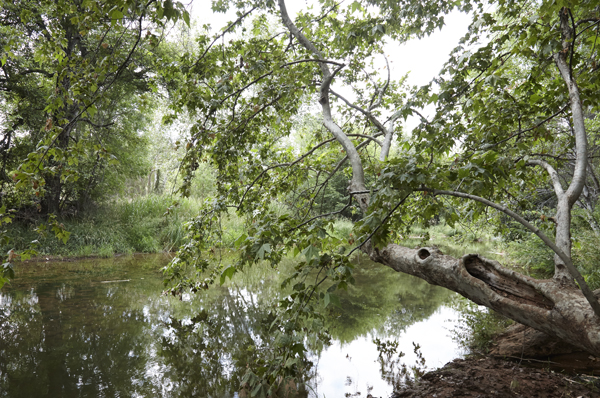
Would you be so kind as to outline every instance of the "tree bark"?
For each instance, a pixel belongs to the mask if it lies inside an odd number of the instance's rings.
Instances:
[[[559,14],[562,33],[562,44],[563,50],[554,55],[554,59],[563,80],[567,86],[572,116],[575,142],[576,162],[572,180],[566,192],[558,197],[557,212],[556,245],[570,257],[571,253],[571,236],[570,232],[571,224],[571,213],[572,207],[583,191],[586,179],[586,171],[588,166],[587,135],[584,123],[584,116],[578,86],[573,75],[570,64],[567,60],[567,55],[574,50],[572,40],[575,35],[574,28],[571,27],[569,18],[570,10],[564,7]],[[554,278],[559,282],[565,284],[573,284],[564,262],[555,255],[555,273]]]
[[[458,293],[480,305],[486,306],[509,318],[575,345],[595,355],[600,355],[600,321],[579,289],[563,285],[555,280],[537,280],[503,267],[496,261],[486,259],[476,254],[469,254],[457,259],[430,248],[411,249],[394,244],[390,244],[379,250],[371,248],[369,256],[372,260],[386,265],[399,272],[407,273],[425,280],[429,283],[447,288]]]

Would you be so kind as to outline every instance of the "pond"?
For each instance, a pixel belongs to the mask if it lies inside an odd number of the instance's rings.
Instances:
[[[162,268],[170,259],[165,255],[138,255],[111,259],[91,259],[72,262],[48,262],[21,264],[16,270],[18,277],[0,291],[0,397],[238,397],[236,391],[252,346],[269,339],[260,330],[266,321],[268,305],[281,296],[279,272],[266,267],[259,267],[249,274],[241,274],[225,285],[181,300],[162,294]],[[334,338],[330,346],[315,349],[309,354],[314,366],[307,368],[305,380],[309,397],[389,396],[392,391],[391,379],[403,362],[410,367],[422,357],[429,369],[439,367],[462,354],[450,333],[459,315],[448,305],[455,297],[451,292],[361,259],[355,269],[356,284],[340,295],[340,307],[327,306],[327,327]],[[397,351],[381,357],[374,339],[387,343],[398,342]],[[420,347],[415,355],[414,343]]]

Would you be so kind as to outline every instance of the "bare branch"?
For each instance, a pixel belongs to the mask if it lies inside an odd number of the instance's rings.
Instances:
[[[375,118],[370,111],[364,109],[354,104],[347,100],[347,99],[330,88],[329,92],[335,96],[340,99],[350,107],[358,111],[367,117],[383,134],[387,134],[387,128]]]
[[[544,168],[548,173],[550,177],[553,184],[554,190],[558,198],[560,198],[564,195],[564,191],[557,172],[550,164],[544,161],[540,160],[529,160],[526,164],[532,165],[536,165]]]
[[[371,140],[378,144],[380,146],[384,145],[378,140],[372,136],[367,135],[363,134],[348,134],[349,137],[360,137],[365,138],[369,140]]]
[[[384,86],[380,91],[378,88],[378,97],[376,101],[371,105],[369,106],[368,111],[369,112],[380,106],[384,95],[388,88],[390,83],[391,78],[391,74],[388,60],[384,53],[384,58],[386,63],[387,69],[387,78],[386,82]]]

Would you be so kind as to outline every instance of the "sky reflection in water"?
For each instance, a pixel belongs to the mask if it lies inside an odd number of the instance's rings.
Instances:
[[[162,276],[159,270],[168,260],[165,256],[137,256],[117,259],[21,265],[17,270],[18,278],[0,292],[0,397],[176,397],[197,396],[234,397],[245,368],[247,345],[252,342],[268,343],[269,336],[260,333],[259,326],[268,315],[266,308],[281,295],[279,273],[267,268],[234,280],[228,286],[210,290],[201,296],[187,296],[181,301],[162,295]],[[419,344],[428,368],[438,367],[461,354],[449,335],[458,316],[448,305],[453,293],[380,266],[363,261],[355,269],[357,284],[340,294],[341,308],[328,308],[329,328],[334,339],[333,344],[312,356],[315,367],[306,375],[312,396],[317,397],[366,396],[369,391],[375,396],[388,397],[393,388],[382,377],[374,338],[399,342],[398,351],[404,352],[403,362],[410,366],[416,362],[412,342]]]

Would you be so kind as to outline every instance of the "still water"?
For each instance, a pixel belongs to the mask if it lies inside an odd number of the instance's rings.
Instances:
[[[162,274],[160,270],[170,259],[161,255],[138,255],[113,259],[33,263],[18,266],[16,279],[0,291],[0,397],[235,397],[252,344],[269,342],[259,331],[265,322],[269,305],[282,296],[279,272],[265,267],[238,277],[226,285],[195,296],[185,296],[180,300],[162,294]],[[389,396],[392,391],[390,376],[403,362],[410,367],[417,362],[413,344],[418,344],[428,369],[439,367],[462,353],[450,336],[459,315],[448,304],[454,299],[451,292],[369,262],[360,261],[355,268],[356,284],[340,295],[341,308],[329,307],[327,326],[333,337],[332,345],[313,351],[310,356],[313,364],[304,378],[311,397]],[[395,355],[382,362],[374,338],[387,342],[396,341],[403,356]]]

